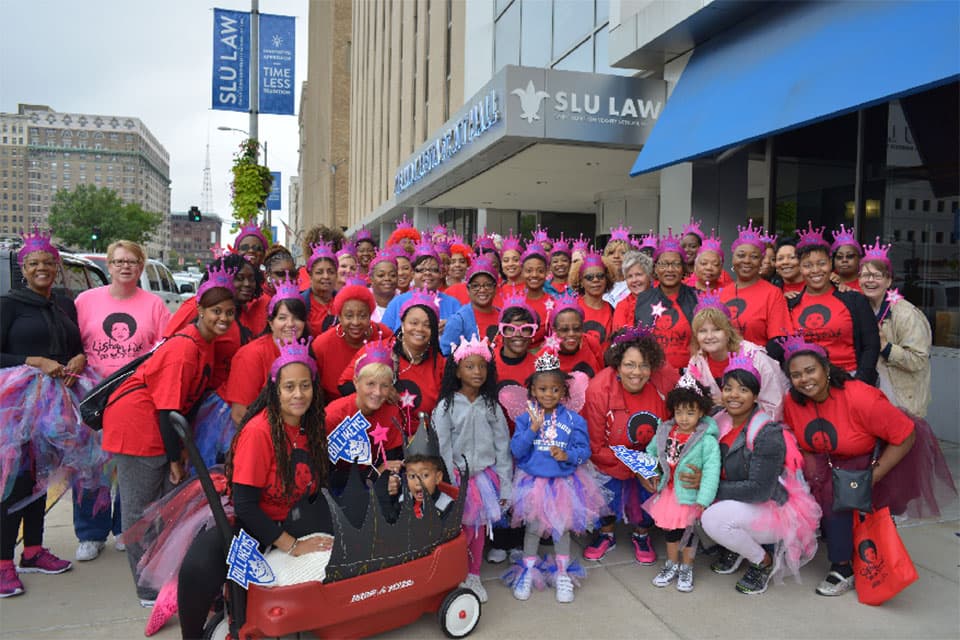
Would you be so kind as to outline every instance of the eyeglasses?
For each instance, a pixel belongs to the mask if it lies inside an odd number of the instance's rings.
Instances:
[[[651,371],[651,366],[646,363],[626,362],[622,362],[619,368],[629,371],[639,370],[642,371]]]
[[[499,323],[499,331],[502,336],[509,338],[518,335],[529,338],[534,336],[539,327],[537,323],[528,323],[520,325],[516,325],[509,323]]]
[[[142,262],[137,259],[115,259],[110,261],[110,265],[118,267],[129,266],[134,266],[138,265]]]
[[[606,278],[606,275],[602,273],[598,273],[594,274],[590,274],[584,275],[582,277],[583,280],[591,282],[603,280]]]
[[[275,270],[269,272],[272,278],[279,280],[289,276],[289,271],[284,269],[282,270]]]
[[[262,252],[264,251],[263,247],[259,244],[241,244],[236,248],[241,252]]]
[[[419,267],[414,270],[416,274],[422,274],[429,273],[436,274],[440,272],[439,268],[433,267],[434,268],[423,267]]]
[[[683,267],[683,263],[679,261],[674,261],[666,262],[662,261],[657,263],[657,266],[664,269],[680,269]]]
[[[862,272],[859,276],[861,280],[870,281],[881,281],[887,277],[885,274],[873,272]]]
[[[478,292],[484,290],[495,290],[496,284],[492,282],[486,282],[482,283],[472,283],[468,285],[468,289],[473,292]]]

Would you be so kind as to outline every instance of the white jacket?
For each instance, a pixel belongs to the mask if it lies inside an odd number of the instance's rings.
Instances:
[[[789,389],[789,382],[776,361],[768,356],[764,348],[751,342],[744,340],[741,345],[750,355],[752,360],[760,375],[760,391],[757,402],[763,412],[775,420],[781,420],[783,416],[783,406],[784,398]],[[720,405],[720,397],[721,391],[717,383],[711,375],[706,355],[702,350],[691,357],[688,368],[695,365],[697,374],[696,378],[709,389],[715,403]]]
[[[891,402],[918,417],[925,417],[931,398],[930,382],[931,370],[929,355],[932,341],[930,324],[924,314],[915,306],[906,300],[900,300],[891,306],[880,326],[881,344],[890,343],[889,358],[879,357],[877,365],[880,381],[879,385]]]

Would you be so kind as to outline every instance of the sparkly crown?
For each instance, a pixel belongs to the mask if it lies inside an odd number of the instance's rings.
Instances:
[[[763,236],[763,229],[761,225],[754,228],[752,218],[748,223],[748,227],[737,226],[739,234],[736,240],[734,240],[731,246],[731,250],[735,251],[740,245],[747,244],[757,247],[762,253],[765,249],[766,245]]]
[[[641,240],[638,247],[638,250],[642,250],[646,248],[657,250],[659,245],[658,236],[651,230],[649,230],[648,234],[641,236]]]
[[[213,255],[214,259],[218,260],[232,254],[233,253],[230,247],[221,247],[219,243],[212,245],[210,250]]]
[[[855,228],[846,229],[842,222],[839,231],[832,231],[834,241],[831,247],[831,253],[835,252],[842,246],[851,246],[856,249],[857,253],[863,257],[864,252],[860,244],[856,239],[855,234]]]
[[[828,357],[824,348],[818,344],[805,341],[801,331],[793,335],[777,338],[776,342],[780,345],[784,352],[784,362],[788,362],[796,355],[803,352],[814,352],[825,358]]]
[[[466,282],[470,282],[475,275],[482,274],[488,275],[494,280],[495,284],[498,282],[498,276],[492,260],[488,255],[481,255],[473,260],[467,270],[466,275]]]
[[[17,254],[18,263],[22,266],[27,255],[35,252],[42,251],[50,254],[56,260],[60,259],[59,252],[51,243],[51,234],[49,231],[45,232],[40,230],[38,226],[34,224],[32,233],[25,232],[22,234],[23,244]]]
[[[589,250],[584,255],[583,261],[581,269],[581,275],[588,267],[600,267],[605,268],[601,255],[593,250]]]
[[[492,353],[489,341],[486,336],[479,340],[474,333],[468,342],[461,334],[459,345],[451,343],[453,359],[457,363],[470,356],[475,355],[481,356],[486,362],[490,362],[492,358]]]
[[[536,359],[534,365],[535,373],[540,373],[560,371],[560,361],[558,355],[553,351],[545,348],[541,354]]]
[[[410,292],[410,296],[402,305],[400,311],[400,317],[403,318],[409,309],[415,306],[421,306],[432,312],[435,318],[439,318],[439,305],[438,294],[435,292],[431,292],[425,288],[411,288]]]
[[[808,230],[797,230],[798,240],[796,247],[797,250],[810,246],[819,246],[829,250],[829,245],[822,235],[826,227],[822,226],[815,230],[812,226],[812,221],[808,221]]]
[[[702,221],[696,220],[691,218],[690,222],[682,227],[680,235],[681,238],[689,234],[695,235],[703,242],[706,236],[701,227]]]
[[[548,261],[544,250],[540,243],[532,240],[527,246],[525,250],[521,255],[521,263],[533,257],[538,257],[546,263]]]
[[[536,322],[540,321],[539,316],[533,308],[528,304],[525,294],[525,290],[523,286],[504,287],[503,296],[503,300],[501,310],[499,317],[499,322],[502,322],[506,312],[511,308],[520,308],[526,310]]]
[[[720,290],[715,290],[711,291],[704,291],[698,295],[698,302],[694,310],[694,316],[703,310],[709,308],[717,310],[724,314],[728,319],[732,317],[731,312],[727,305],[720,300]]]
[[[316,261],[322,259],[326,259],[336,264],[338,260],[333,251],[331,243],[325,241],[321,241],[311,246],[312,252],[307,262],[307,267],[308,271],[312,271],[312,268]]]
[[[317,374],[317,365],[316,361],[310,352],[310,343],[308,339],[286,341],[280,340],[276,341],[280,351],[280,356],[273,362],[270,372],[270,379],[276,382],[280,371],[284,366],[293,363],[302,363],[310,369],[311,375],[315,378]]]
[[[554,302],[554,306],[551,317],[556,318],[561,313],[565,311],[575,311],[583,318],[583,311],[579,303],[579,298],[576,293],[568,292],[557,297]]]
[[[657,248],[654,253],[653,257],[656,261],[662,254],[670,252],[676,253],[682,257],[684,254],[680,241],[680,237],[673,235],[672,228],[668,228],[668,233],[665,235],[660,237]]]
[[[340,258],[347,256],[353,257],[355,260],[357,255],[356,246],[353,242],[347,242],[343,244],[342,248],[335,253],[335,257],[338,265]]]
[[[647,337],[653,335],[652,329],[641,324],[639,324],[633,327],[627,327],[612,340],[612,344],[617,345],[633,342]]]
[[[225,268],[221,262],[209,265],[207,271],[207,279],[199,285],[196,295],[197,302],[208,290],[215,288],[224,288],[235,294],[234,278],[237,272],[237,268]]]
[[[888,254],[891,245],[880,245],[880,236],[877,236],[874,245],[864,245],[865,251],[863,257],[864,260],[878,260],[884,262],[890,269],[891,263]]]
[[[761,377],[757,369],[749,352],[741,345],[740,349],[729,357],[729,361],[722,373],[723,376],[732,371],[739,370],[745,371],[753,375],[758,382],[761,382]]]
[[[697,381],[688,369],[678,381],[675,387],[677,389],[684,389],[692,391],[702,397],[703,395],[703,391]]]
[[[375,266],[380,263],[387,263],[391,264],[395,267],[397,267],[397,263],[394,251],[379,249],[369,263],[368,271],[372,272]]]
[[[512,229],[511,229],[509,234],[503,238],[501,249],[501,255],[507,251],[515,251],[522,254],[523,248],[521,240],[518,236],[514,235]]]
[[[580,234],[579,238],[573,241],[571,249],[572,249],[572,253],[579,253],[584,256],[590,249],[590,241]]]
[[[476,238],[475,245],[478,251],[497,251],[496,243],[493,237],[487,234],[481,234]]]
[[[564,254],[571,257],[571,250],[570,243],[566,240],[562,234],[553,244],[550,253],[551,258],[557,254]]]
[[[618,241],[629,242],[632,229],[632,227],[621,224],[615,228],[610,228],[611,235],[608,242]]]
[[[373,238],[371,231],[364,226],[362,226],[356,233],[354,237],[354,243],[358,244],[361,242],[367,241],[375,244]]]
[[[261,229],[254,223],[242,226],[235,240],[235,246],[239,246],[240,242],[244,237],[253,236],[260,240],[261,243],[264,250],[270,247]]]
[[[430,233],[431,239],[435,242],[441,240],[447,239],[450,237],[448,228],[443,224],[439,224],[434,226]]]
[[[531,233],[532,239],[532,243],[542,244],[543,243],[550,243],[551,241],[549,234],[538,225],[536,229]]]
[[[296,299],[301,298],[297,281],[291,279],[287,275],[283,280],[275,283],[275,293],[271,298],[268,305],[267,313],[268,317],[272,315],[276,306],[280,301],[288,299]]]
[[[396,227],[387,240],[387,245],[390,246],[401,242],[408,239],[415,243],[420,242],[421,238],[420,232],[416,230],[404,214],[396,223]]]
[[[439,257],[432,243],[428,241],[424,240],[416,245],[412,259],[414,262],[419,259],[427,257],[435,259],[439,262]]]
[[[382,334],[375,340],[367,341],[364,348],[364,352],[357,360],[355,366],[354,375],[358,375],[364,367],[373,364],[382,364],[393,370],[393,360],[392,343],[388,340],[384,340]]]
[[[395,230],[409,229],[413,229],[413,225],[411,221],[409,221],[405,213],[403,214],[400,219],[396,222]]]
[[[761,235],[761,241],[767,246],[774,246],[777,240],[778,236],[774,234],[765,233]]]
[[[432,240],[432,245],[438,256],[446,255],[450,257],[453,243],[449,238],[440,238]]]
[[[719,257],[722,263],[724,259],[724,253],[721,239],[715,235],[715,231],[712,230],[710,237],[702,237],[702,243],[697,252],[697,256],[707,251],[714,251]]]

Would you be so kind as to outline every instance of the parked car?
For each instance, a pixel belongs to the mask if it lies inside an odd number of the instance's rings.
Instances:
[[[167,267],[159,261],[149,258],[140,277],[140,287],[161,297],[169,311],[173,313],[177,310],[182,302],[180,287]],[[106,261],[106,254],[80,254],[85,258],[101,265],[104,272],[108,273]]]
[[[193,278],[191,274],[175,273],[172,275],[178,286],[179,293],[182,300],[185,300],[195,295],[197,287],[199,282],[199,278]]]
[[[74,299],[82,291],[108,284],[108,278],[106,270],[94,262],[76,254],[61,252],[62,268],[58,274],[54,284],[54,289],[65,293]],[[17,249],[0,249],[0,292],[5,293],[12,289],[22,289],[26,287],[17,259]]]

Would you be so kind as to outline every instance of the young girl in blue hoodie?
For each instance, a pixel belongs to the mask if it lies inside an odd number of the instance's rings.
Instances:
[[[543,587],[542,568],[536,565],[541,536],[552,535],[556,556],[556,570],[550,569],[550,577],[555,580],[557,602],[572,602],[574,598],[572,574],[577,570],[570,567],[570,532],[582,533],[592,528],[601,516],[606,515],[606,498],[589,461],[591,454],[586,421],[562,403],[569,397],[568,375],[561,371],[558,357],[554,351],[546,350],[535,362],[535,371],[527,381],[529,399],[527,412],[517,416],[515,432],[510,445],[516,464],[513,493],[513,526],[525,525],[522,563],[512,572],[508,572],[508,581],[512,579],[513,595],[520,600],[528,600],[533,586]]]
[[[692,528],[702,512],[715,499],[720,477],[721,457],[718,439],[719,430],[715,421],[708,415],[713,406],[710,391],[694,379],[688,371],[667,396],[666,405],[674,417],[661,423],[647,448],[647,453],[657,457],[661,475],[642,482],[654,495],[644,503],[644,508],[664,532],[667,545],[667,557],[664,568],[651,580],[655,587],[665,587],[677,579],[677,591],[688,592],[693,590],[693,563],[695,552]],[[686,489],[678,477],[679,473],[690,472],[686,465],[693,465],[703,470],[699,489]]]

